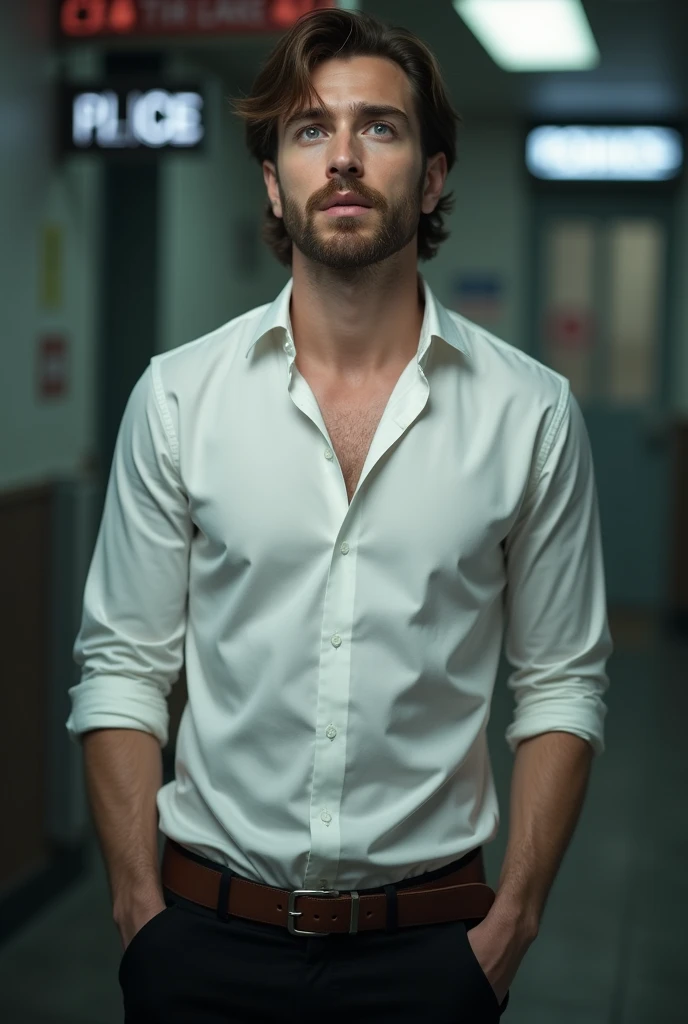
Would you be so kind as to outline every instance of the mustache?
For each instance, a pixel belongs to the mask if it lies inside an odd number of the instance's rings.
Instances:
[[[385,198],[378,192],[368,188],[360,183],[340,180],[333,180],[324,188],[315,193],[308,201],[305,209],[309,213],[319,210],[323,204],[340,192],[351,192],[368,201],[373,207],[385,209],[387,205]]]

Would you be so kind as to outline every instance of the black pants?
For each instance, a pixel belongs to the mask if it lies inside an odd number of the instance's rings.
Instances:
[[[468,942],[467,931],[478,921],[460,921],[356,934],[333,934],[320,937],[297,937],[284,928],[236,917],[221,921],[216,911],[195,904],[163,888],[167,908],[147,922],[127,946],[118,969],[125,1010],[125,1024],[317,1024],[339,1024],[488,1024],[499,1021],[510,996],[500,1005]],[[394,885],[397,890],[450,874],[462,861],[457,861],[441,869]],[[195,854],[189,854],[197,862],[219,869],[219,865]],[[361,895],[382,892],[384,888],[358,890]]]

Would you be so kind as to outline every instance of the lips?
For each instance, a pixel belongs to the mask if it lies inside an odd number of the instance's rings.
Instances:
[[[328,209],[334,206],[359,206],[371,208],[372,204],[367,200],[355,193],[346,193],[348,194],[332,197],[320,208],[324,210]]]

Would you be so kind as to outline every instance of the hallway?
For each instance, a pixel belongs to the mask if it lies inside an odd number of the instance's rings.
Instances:
[[[641,622],[610,616],[617,649],[609,662],[611,685],[607,695],[606,751],[593,767],[591,783],[581,819],[550,896],[539,936],[522,962],[503,1021],[514,1024],[677,1024],[686,1020],[685,961],[688,950],[684,917],[688,906],[688,819],[685,812],[686,756],[684,725],[688,712],[687,672],[688,644]],[[107,879],[95,843],[89,875],[31,922],[0,949],[0,1018],[4,1024],[122,1024],[122,1012],[117,970],[122,946],[111,919]],[[502,816],[499,838],[486,850],[488,883],[496,884],[506,843],[511,755],[502,738],[511,715],[511,695],[504,686],[506,665],[502,663],[489,728],[492,757]]]

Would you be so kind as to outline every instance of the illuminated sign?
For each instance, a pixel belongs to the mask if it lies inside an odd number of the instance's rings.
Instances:
[[[679,132],[671,128],[647,126],[620,126],[614,127],[571,125],[567,126],[541,126],[532,130],[526,139],[526,163],[531,174],[542,179],[580,181],[660,181],[677,177],[683,167],[683,140]]]
[[[203,118],[203,98],[198,89],[153,87],[147,88],[120,87],[90,88],[65,87],[63,106],[63,149],[70,152],[103,151],[127,151],[194,150],[200,148],[205,132]]]
[[[337,0],[61,0],[58,9],[58,35],[64,39],[91,39],[95,37],[137,37],[179,35],[212,35],[251,32],[276,32],[286,30],[303,15],[313,10],[334,8],[338,6]]]

